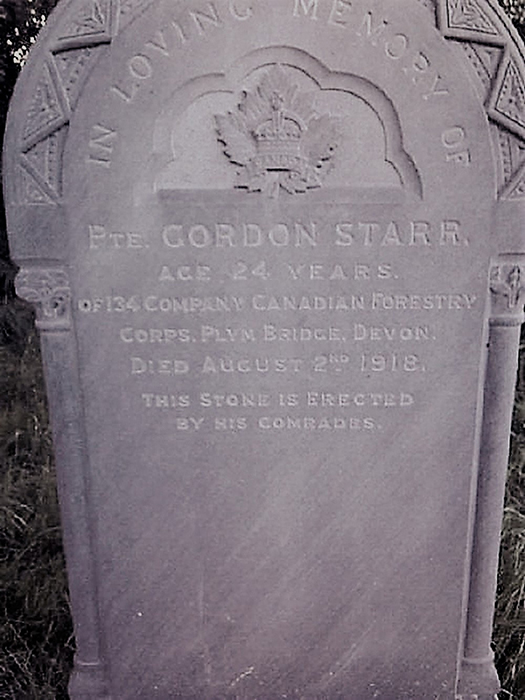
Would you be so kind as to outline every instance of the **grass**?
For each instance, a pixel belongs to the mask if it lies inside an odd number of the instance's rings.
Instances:
[[[0,700],[58,700],[67,698],[66,686],[74,649],[61,538],[50,433],[43,391],[43,381],[38,339],[30,324],[30,313],[22,302],[12,302],[8,308],[0,307],[4,331],[0,354],[0,527]],[[11,318],[17,311],[23,322],[18,326]]]
[[[525,468],[525,331],[523,331],[520,352],[520,369],[517,385],[512,430],[509,466],[500,558],[498,594],[496,604],[495,629],[494,636],[497,664],[503,686],[518,700],[525,698]]]
[[[0,308],[0,486],[0,677],[0,700],[66,700],[66,687],[74,650],[55,484],[55,478],[38,340],[32,324],[32,314],[23,302],[16,301]],[[494,639],[498,669],[505,689],[500,700],[525,699],[525,417],[525,345],[524,341],[513,424],[512,443],[504,521]]]

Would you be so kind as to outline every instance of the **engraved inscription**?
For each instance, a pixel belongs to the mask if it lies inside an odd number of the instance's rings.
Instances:
[[[318,11],[319,0],[294,0],[294,7],[293,14],[297,17],[302,15],[306,16],[310,16],[311,19],[316,20],[318,19],[317,15]]]
[[[147,237],[141,233],[135,232],[122,232],[108,231],[105,226],[99,225],[90,225],[88,232],[88,242],[89,250],[140,250],[149,247]]]
[[[219,248],[223,249],[294,248],[315,248],[324,242],[341,248],[358,247],[366,248],[375,247],[463,247],[469,245],[469,238],[462,229],[460,222],[452,219],[445,219],[436,224],[423,220],[415,220],[404,223],[392,220],[387,222],[346,220],[331,225],[317,221],[285,223],[278,223],[264,227],[252,222],[244,222],[240,225],[224,222],[218,223],[213,226],[200,223],[190,224],[171,223],[165,226],[161,233],[162,242],[168,249],[181,249],[187,247],[197,249]]]
[[[201,10],[190,10],[189,14],[194,23],[199,35],[204,35],[208,26],[220,26],[222,22],[219,16],[216,8],[213,2],[209,2],[206,8]]]
[[[187,213],[177,222],[174,208],[155,232],[115,231],[100,223],[87,227],[87,251],[99,265],[117,258],[138,265],[147,264],[148,276],[137,278],[137,290],[112,287],[100,293],[85,293],[76,300],[76,311],[90,324],[104,318],[121,350],[121,371],[135,386],[134,398],[144,410],[169,414],[174,431],[191,432],[207,429],[233,435],[246,431],[281,432],[329,431],[335,435],[364,435],[385,429],[385,411],[409,416],[424,400],[422,389],[436,368],[436,345],[445,342],[448,324],[459,324],[471,314],[480,314],[483,303],[479,293],[447,279],[435,280],[431,289],[417,271],[419,260],[465,260],[471,245],[471,232],[454,216],[410,218],[409,212],[392,221],[386,212],[376,220],[352,218],[353,209],[343,205],[328,215],[311,209],[302,220],[281,212],[279,217],[244,219],[240,213],[228,220],[209,213]],[[443,137],[443,147],[465,140],[461,127],[455,127]],[[501,276],[507,294],[516,295],[516,283]]]
[[[453,162],[465,166],[470,166],[472,158],[468,145],[466,133],[464,128],[460,126],[455,126],[445,130],[442,134],[442,143],[446,151],[446,158],[447,162]]]
[[[328,25],[339,26],[344,27],[347,22],[347,12],[352,8],[353,0],[334,0],[330,13],[328,20]]]
[[[246,0],[242,2],[235,0],[230,0],[229,9],[231,14],[235,19],[240,21],[244,21],[250,18],[253,14],[253,10],[250,4],[247,4]]]
[[[117,132],[101,124],[97,123],[92,127],[90,140],[88,146],[89,153],[88,157],[88,161],[102,166],[108,168],[111,164],[111,160],[117,136]]]
[[[188,296],[164,297],[154,294],[143,297],[136,295],[130,297],[116,296],[81,298],[78,302],[77,309],[84,313],[132,314],[141,312],[154,313],[192,315],[230,313],[237,313],[250,309],[257,312],[278,311],[306,311],[347,313],[359,310],[377,311],[382,310],[409,311],[449,311],[473,309],[478,301],[477,295],[467,293],[455,294],[446,293],[424,294],[390,294],[378,291],[366,294],[328,296],[324,295],[284,295],[256,294],[250,297],[234,296]]]
[[[346,31],[360,40],[368,42],[382,53],[386,60],[396,62],[403,80],[407,80],[418,89],[422,99],[427,100],[449,96],[449,89],[442,75],[436,70],[433,59],[416,42],[413,37],[402,32],[387,19],[378,16],[377,11],[356,6],[349,0],[291,0],[291,14],[299,22],[321,21],[336,31]],[[128,60],[126,73],[110,87],[113,94],[126,103],[133,103],[141,88],[155,75],[158,60],[172,57],[174,52],[180,52],[191,41],[205,39],[209,32],[225,30],[228,22],[243,22],[252,21],[256,18],[255,6],[263,6],[262,0],[232,0],[223,7],[217,3],[210,2],[197,9],[188,10],[170,18],[166,25],[156,30],[153,36],[145,41],[140,50]],[[368,7],[374,3],[368,2]]]
[[[182,48],[192,39],[206,37],[209,31],[223,28],[227,19],[243,22],[252,18],[253,10],[251,4],[247,4],[245,0],[230,0],[227,6],[227,12],[224,12],[218,4],[214,2],[203,3],[202,6],[187,10],[182,13],[172,17],[166,25],[157,30],[153,36],[145,42],[141,50],[131,57],[127,64],[127,73],[121,80],[110,87],[111,91],[126,103],[132,103],[143,84],[153,76],[155,68],[154,61],[159,58],[170,58],[173,52]]]

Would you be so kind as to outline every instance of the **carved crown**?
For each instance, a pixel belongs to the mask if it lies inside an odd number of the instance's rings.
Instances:
[[[215,115],[218,140],[224,144],[224,152],[233,164],[239,166],[237,187],[245,188],[251,191],[266,191],[272,196],[276,196],[280,188],[294,194],[321,186],[324,176],[332,166],[332,160],[340,139],[339,120],[328,114],[318,115],[314,106],[315,96],[312,92],[301,92],[292,77],[292,71],[275,64],[261,77],[260,81],[251,92],[244,92],[236,110],[222,115]]]
[[[253,134],[256,142],[257,154],[267,156],[267,169],[280,169],[279,164],[281,160],[287,161],[287,156],[300,157],[302,139],[307,127],[299,115],[284,109],[284,97],[278,92],[274,92],[270,100],[271,116],[255,127]]]

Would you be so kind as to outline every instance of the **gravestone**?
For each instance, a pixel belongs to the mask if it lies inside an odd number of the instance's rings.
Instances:
[[[53,429],[77,649],[70,689],[72,699],[323,700],[494,698],[500,689],[490,644],[504,484],[524,290],[525,77],[522,46],[494,0],[74,0],[60,3],[27,63],[13,99],[5,146],[5,188],[11,251],[19,266],[17,293],[37,306]]]

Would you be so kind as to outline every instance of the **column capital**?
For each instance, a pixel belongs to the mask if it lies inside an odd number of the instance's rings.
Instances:
[[[36,267],[22,267],[15,281],[17,296],[36,305],[37,325],[40,330],[46,331],[69,330],[71,326],[71,291],[68,273],[64,267],[47,267],[40,266]]]
[[[492,261],[490,269],[490,291],[491,295],[490,316],[490,325],[509,326],[521,325],[525,320],[524,310],[525,302],[525,255],[502,255]]]

